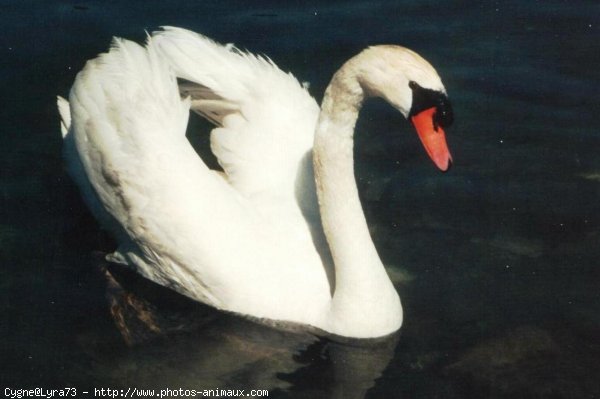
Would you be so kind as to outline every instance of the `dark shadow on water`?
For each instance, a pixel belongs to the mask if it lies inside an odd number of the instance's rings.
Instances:
[[[128,386],[132,380],[141,386],[152,388],[179,387],[186,389],[212,389],[218,387],[230,389],[268,389],[271,397],[354,398],[363,398],[388,365],[393,356],[398,339],[397,335],[379,340],[346,340],[339,342],[304,331],[287,331],[270,327],[238,316],[217,311],[155,284],[120,266],[100,262],[99,267],[107,283],[106,296],[110,306],[110,313],[127,349],[115,352],[108,342],[95,348],[96,366],[94,373],[115,386]]]

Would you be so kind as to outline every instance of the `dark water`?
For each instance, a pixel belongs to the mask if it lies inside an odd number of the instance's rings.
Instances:
[[[219,2],[150,1],[0,1],[0,73],[1,200],[0,211],[0,386],[16,388],[72,386],[81,391],[104,387],[269,388],[271,398],[440,398],[489,397],[600,398],[600,203],[600,75],[600,6],[596,1],[400,2],[366,1],[324,2]],[[127,274],[108,278],[101,256],[114,245],[92,219],[63,169],[55,94],[66,95],[75,75],[86,60],[105,50],[114,35],[143,41],[145,32],[161,25],[182,26],[272,57],[282,68],[311,83],[311,91],[318,100],[331,75],[342,62],[369,44],[396,43],[415,49],[436,66],[450,94],[457,120],[448,135],[456,165],[447,175],[436,172],[405,120],[379,101],[370,102],[362,114],[357,131],[357,176],[372,234],[384,262],[390,266],[405,308],[405,323],[399,335],[390,340],[366,345],[334,342],[304,334],[278,331],[195,305]]]

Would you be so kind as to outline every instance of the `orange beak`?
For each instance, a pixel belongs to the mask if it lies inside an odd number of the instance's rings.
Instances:
[[[411,119],[417,131],[418,135],[428,154],[437,167],[442,171],[447,171],[452,163],[452,158],[448,149],[445,136],[445,133],[441,126],[434,126],[434,115],[436,111],[436,107],[432,107],[421,112],[411,117]]]

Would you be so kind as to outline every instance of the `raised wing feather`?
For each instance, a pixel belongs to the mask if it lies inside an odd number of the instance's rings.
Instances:
[[[268,59],[243,52],[232,46],[222,46],[205,37],[184,29],[167,27],[162,31],[155,33],[153,39],[155,45],[172,66],[177,76],[195,84],[182,86],[182,93],[192,95],[192,108],[217,124],[211,135],[211,148],[227,175],[231,185],[261,208],[268,208],[267,213],[280,206],[300,205],[305,213],[314,213],[316,208],[314,193],[311,154],[315,127],[319,109],[315,101],[292,75],[284,73]]]
[[[278,135],[269,130],[264,134],[255,113],[275,107],[232,102],[221,94],[203,97],[200,101],[212,101],[216,119],[223,122],[213,133],[213,146],[233,181],[232,185],[209,170],[192,148],[185,135],[191,99],[181,99],[173,72],[151,39],[146,49],[132,42],[117,40],[110,51],[89,62],[78,75],[69,97],[71,126],[67,126],[69,117],[65,102],[59,102],[70,150],[66,154],[77,158],[68,163],[78,170],[73,173],[92,207],[99,209],[99,219],[115,232],[121,246],[113,259],[136,266],[139,272],[152,280],[212,306],[246,314],[284,319],[291,307],[303,314],[307,298],[328,297],[329,288],[321,260],[315,249],[310,231],[296,200],[295,189],[290,188],[300,180],[294,174],[311,169],[310,162],[293,162],[278,153],[278,146],[286,147],[297,138],[303,145],[279,150],[304,161],[310,148],[312,130],[298,129],[305,135]],[[271,298],[289,298],[284,308]],[[266,158],[271,169],[260,164],[260,153]],[[314,187],[302,186],[304,192],[314,195]],[[311,108],[310,96],[301,94]],[[268,145],[274,153],[253,151],[262,151]],[[287,184],[287,189],[275,187],[278,183]],[[245,167],[256,170],[255,177]],[[282,201],[274,200],[279,192]],[[290,289],[298,292],[290,295]]]
[[[217,307],[228,301],[229,288],[219,282],[232,280],[233,286],[242,266],[227,254],[242,253],[248,259],[260,262],[253,247],[241,247],[240,243],[251,242],[256,233],[254,214],[247,204],[229,185],[212,173],[198,157],[185,137],[185,131],[189,114],[189,100],[181,100],[173,74],[151,46],[144,48],[132,42],[116,40],[110,52],[90,61],[78,76],[69,96],[72,121],[71,128],[78,158],[97,200],[124,233],[118,237],[120,244],[118,258],[122,261],[136,266],[143,275],[163,285],[171,287],[186,295]]]

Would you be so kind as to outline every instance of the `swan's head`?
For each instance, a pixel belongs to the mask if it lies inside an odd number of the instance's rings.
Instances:
[[[402,113],[406,118],[411,120],[428,154],[439,169],[446,171],[451,165],[452,159],[446,143],[444,129],[453,123],[453,115],[451,105],[441,80],[435,69],[424,59],[413,51],[399,46],[384,45],[370,47],[351,60],[359,83],[366,96],[374,96],[383,98]]]

